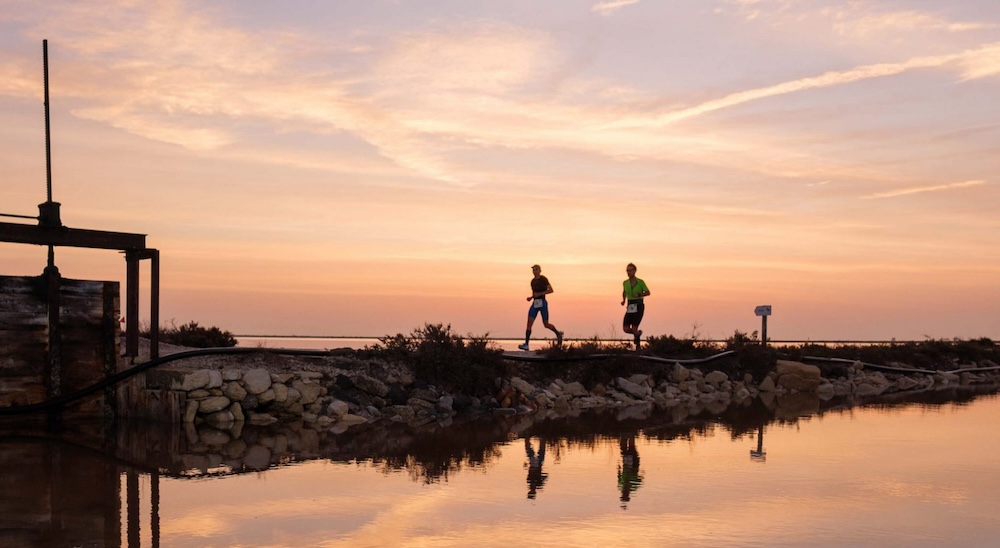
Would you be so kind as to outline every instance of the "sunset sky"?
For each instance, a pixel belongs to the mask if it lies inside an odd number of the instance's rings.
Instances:
[[[239,334],[386,335],[441,321],[461,333],[522,337],[532,263],[538,263],[553,285],[550,320],[571,337],[622,337],[620,296],[626,263],[633,262],[651,290],[642,327],[646,333],[720,338],[761,328],[753,307],[772,304],[767,334],[774,339],[1000,338],[1000,3],[993,0],[828,0],[396,1],[284,2],[0,1],[0,214],[35,215],[46,194],[41,40],[48,39],[54,198],[68,227],[148,234],[147,246],[161,250],[162,320],[215,325]],[[126,263],[115,251],[57,249],[56,262],[65,278],[124,280]],[[46,264],[45,248],[0,243],[0,275],[39,275]]]

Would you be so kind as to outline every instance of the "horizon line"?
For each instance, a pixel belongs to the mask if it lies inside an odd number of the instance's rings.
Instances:
[[[767,339],[771,343],[836,343],[859,344],[865,343],[874,344],[913,343],[937,340],[966,341],[991,337],[972,337],[965,339],[958,338],[938,339],[927,337],[923,339],[821,339],[817,338],[805,339]],[[297,339],[366,339],[377,340],[384,337],[395,335],[372,336],[338,335],[267,335],[233,334],[234,338],[274,338]],[[564,341],[610,341],[631,340],[630,337],[623,336],[619,338],[571,337],[564,337]],[[482,338],[489,340],[508,340],[515,341],[522,340],[523,336],[515,337],[487,336]],[[730,339],[699,339],[677,338],[679,340],[692,340],[715,343],[728,341]],[[532,340],[554,340],[554,338],[540,338]],[[470,337],[458,335],[465,339]]]

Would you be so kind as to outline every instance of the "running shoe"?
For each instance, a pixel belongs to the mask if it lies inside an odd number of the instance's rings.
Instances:
[[[557,339],[557,346],[561,346],[563,342],[564,332],[560,331],[556,331]]]
[[[528,343],[524,343],[518,346],[518,347],[520,350],[527,351],[529,350],[529,346]]]

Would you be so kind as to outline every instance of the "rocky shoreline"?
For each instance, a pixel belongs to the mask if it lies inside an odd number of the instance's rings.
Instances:
[[[197,362],[148,371],[145,390],[172,392],[179,399],[183,416],[159,418],[190,424],[205,424],[225,430],[236,424],[266,425],[282,421],[301,421],[306,427],[341,433],[357,425],[389,421],[415,425],[447,421],[458,414],[490,414],[504,416],[541,413],[562,416],[583,410],[606,410],[644,414],[652,410],[685,407],[691,415],[705,410],[719,414],[732,406],[748,406],[757,399],[772,409],[784,407],[787,414],[802,414],[831,401],[856,402],[893,393],[914,393],[958,386],[1000,385],[1000,370],[990,364],[973,364],[957,372],[879,372],[858,361],[829,368],[791,360],[778,360],[776,368],[758,382],[748,374],[735,378],[706,364],[703,369],[676,364],[621,372],[606,382],[585,383],[573,378],[540,379],[531,364],[508,364],[508,375],[496,378],[492,393],[472,396],[440,388],[416,378],[405,365],[357,358],[354,351],[346,349],[318,358],[291,358],[266,351],[242,356],[215,356],[199,358]]]

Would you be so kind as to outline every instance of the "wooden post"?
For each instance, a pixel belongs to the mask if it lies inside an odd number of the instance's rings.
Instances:
[[[138,356],[139,320],[139,256],[137,251],[125,251],[127,265],[126,288],[126,356],[134,358]]]
[[[755,308],[755,315],[762,317],[761,342],[763,346],[767,347],[767,318],[771,313],[771,305],[760,305]]]
[[[151,260],[150,329],[150,360],[159,358],[159,289],[160,285],[159,274],[159,251],[155,249],[145,251]]]
[[[57,267],[51,265],[44,270],[43,276],[45,280],[48,332],[48,341],[46,359],[46,372],[47,394],[49,398],[61,395],[62,373],[61,369],[62,359],[62,339],[60,311],[61,307],[61,276]]]

